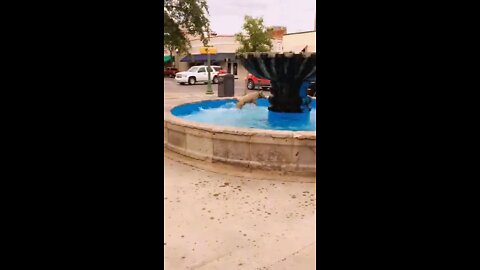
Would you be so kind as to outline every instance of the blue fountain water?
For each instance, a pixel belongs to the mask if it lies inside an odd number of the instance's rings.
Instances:
[[[276,130],[307,131],[316,131],[316,100],[312,100],[310,114],[305,121],[299,121],[291,118],[292,114],[280,113],[287,117],[276,117],[275,121],[269,120],[268,99],[257,99],[257,107],[253,104],[247,104],[241,109],[235,108],[237,100],[229,99],[227,100],[219,100],[205,101],[198,103],[186,104],[176,107],[171,111],[173,115],[192,121],[220,125],[245,128],[252,128]]]

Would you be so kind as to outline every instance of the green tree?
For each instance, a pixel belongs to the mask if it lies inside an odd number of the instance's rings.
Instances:
[[[189,41],[186,36],[176,25],[174,21],[170,18],[164,18],[164,27],[172,30],[168,33],[164,33],[164,47],[169,53],[172,60],[174,51],[179,53],[177,54],[188,54],[189,49],[190,45]]]
[[[208,44],[208,34],[210,25],[207,17],[208,13],[208,8],[206,0],[164,0],[164,48],[170,51],[171,56],[177,48],[181,53],[187,53],[190,46],[190,43],[186,35],[199,36],[204,44]]]
[[[235,39],[242,45],[236,51],[240,53],[247,52],[270,52],[273,46],[271,41],[273,33],[273,29],[268,27],[264,26],[262,17],[256,18],[247,15],[244,17],[243,32],[235,34]]]

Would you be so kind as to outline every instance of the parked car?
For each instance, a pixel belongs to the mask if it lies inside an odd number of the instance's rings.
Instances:
[[[270,80],[259,78],[255,77],[253,74],[249,73],[246,78],[246,83],[247,89],[252,90],[256,88],[256,87],[260,87],[263,89],[271,88],[271,85]]]
[[[173,67],[165,67],[164,70],[164,77],[165,77],[169,76],[167,77],[173,78],[176,74],[178,71],[178,69]]]
[[[208,71],[207,73],[208,66],[203,65],[201,66],[193,66],[188,70],[184,72],[177,72],[175,78],[176,82],[183,85],[183,84],[187,83],[191,85],[195,84],[197,82],[208,82]],[[212,70],[210,72],[211,79],[214,84],[218,83],[218,75],[220,74],[221,68],[220,66],[211,66]]]

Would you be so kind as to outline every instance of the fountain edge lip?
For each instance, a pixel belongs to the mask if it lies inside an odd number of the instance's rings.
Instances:
[[[223,133],[236,135],[251,136],[257,135],[262,136],[266,136],[266,135],[278,138],[316,139],[316,131],[299,131],[279,130],[265,129],[251,128],[233,127],[220,125],[216,125],[187,120],[176,116],[170,112],[177,107],[188,104],[194,104],[206,101],[219,100],[232,100],[235,98],[229,97],[225,98],[207,99],[198,100],[179,104],[177,104],[165,111],[164,118],[164,126],[169,123],[172,124],[215,133]]]

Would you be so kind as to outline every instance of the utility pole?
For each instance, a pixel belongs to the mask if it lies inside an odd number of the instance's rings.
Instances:
[[[216,48],[207,44],[204,43],[204,47],[200,48],[200,53],[203,54],[207,54],[207,68],[208,76],[207,89],[206,94],[209,95],[213,95],[214,93],[212,89],[211,74],[211,69],[212,71],[211,64],[211,54],[216,54]],[[208,44],[210,41],[210,31],[206,32],[208,36]]]
[[[209,47],[207,47],[207,63],[208,81],[206,94],[208,95],[212,95],[214,94],[211,83],[211,77],[210,56]]]

